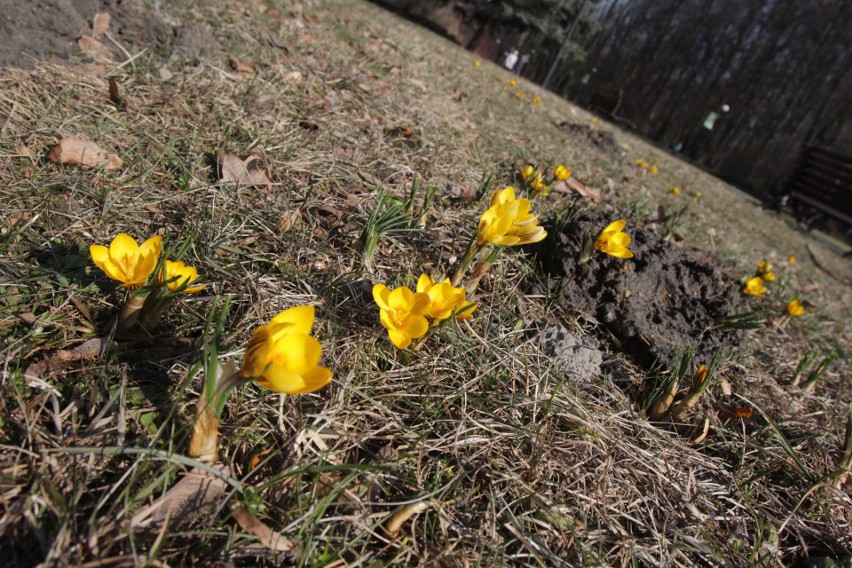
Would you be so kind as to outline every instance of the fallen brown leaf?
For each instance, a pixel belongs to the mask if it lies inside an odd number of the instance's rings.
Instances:
[[[279,219],[278,227],[281,232],[286,232],[301,225],[302,217],[300,210],[293,210],[291,211],[284,211]]]
[[[92,38],[98,39],[108,30],[111,19],[109,13],[103,12],[99,12],[93,17],[92,32]]]
[[[256,68],[253,64],[243,61],[233,56],[229,56],[229,64],[234,72],[233,74],[239,78],[246,79],[254,78],[257,74]]]
[[[277,552],[290,552],[296,549],[295,543],[270,528],[251,513],[244,507],[237,507],[231,512],[242,529],[248,533],[256,536],[262,545],[271,550]]]
[[[191,516],[205,506],[216,502],[226,494],[228,485],[222,477],[198,468],[193,468],[176,484],[152,504],[136,513],[130,520],[130,530],[140,530],[166,522],[179,524]],[[227,476],[230,472],[226,465],[218,464],[211,466]]]
[[[111,61],[113,58],[112,52],[102,43],[98,40],[90,36],[83,35],[78,38],[77,41],[78,46],[83,53],[95,59],[105,61]]]
[[[26,379],[33,379],[42,378],[65,369],[73,362],[97,357],[102,353],[107,351],[111,345],[108,339],[100,338],[93,338],[80,345],[72,350],[59,350],[42,360],[29,365],[24,374]],[[30,324],[36,324],[40,321],[32,314],[23,312],[20,317]]]
[[[258,168],[259,157],[253,155],[243,160],[233,154],[224,152],[219,149],[217,156],[220,172],[220,180],[225,183],[233,183],[239,185],[244,185],[261,187],[270,192],[272,188],[272,183],[264,171]]]
[[[121,167],[123,162],[116,154],[109,153],[95,143],[72,136],[67,136],[62,138],[58,144],[52,148],[48,155],[49,159],[55,163],[70,164],[79,164],[85,168],[102,167],[106,170],[112,170]]]

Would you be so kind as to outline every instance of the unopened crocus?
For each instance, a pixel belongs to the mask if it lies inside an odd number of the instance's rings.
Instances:
[[[530,164],[519,167],[519,173],[522,179],[525,181],[533,175],[536,171],[535,167]]]
[[[93,261],[108,277],[121,283],[123,287],[133,290],[145,284],[150,276],[154,272],[162,246],[162,237],[158,235],[151,237],[140,246],[131,236],[122,233],[117,235],[108,247],[101,245],[90,245],[90,253]]]
[[[382,284],[376,284],[373,288],[373,297],[380,310],[380,322],[388,331],[389,338],[396,347],[404,349],[410,346],[413,340],[422,337],[428,330],[428,322],[425,316],[430,306],[430,296],[425,293],[416,293],[405,287],[399,287],[392,290]]]
[[[536,105],[540,105],[542,101],[542,100],[540,96],[535,96],[532,100],[532,104]]]
[[[803,305],[796,299],[792,299],[788,304],[786,310],[787,315],[794,317],[800,316],[804,313],[805,309]]]
[[[792,255],[791,254],[788,258],[788,263],[793,264],[797,262],[797,260],[796,256]]]
[[[476,304],[466,300],[466,291],[464,287],[453,287],[447,279],[437,283],[430,275],[422,274],[417,281],[416,293],[424,293],[428,295],[430,300],[429,306],[425,314],[429,318],[440,322],[450,317],[455,313],[458,319],[472,319],[472,312],[476,309]]]
[[[185,294],[191,294],[199,292],[205,288],[203,285],[195,286],[188,286],[196,281],[198,277],[197,270],[193,267],[185,265],[182,261],[172,261],[166,260],[164,264],[163,273],[161,281],[166,282],[168,289],[172,292],[181,292]]]
[[[680,196],[681,194],[681,189],[677,186],[675,186],[670,192],[676,196]]]
[[[525,198],[515,199],[514,187],[510,186],[500,190],[495,190],[491,197],[490,206],[483,214],[480,220],[477,232],[476,243],[481,246],[489,244],[503,246],[523,245],[543,240],[547,234],[543,227],[539,226],[537,217],[530,212],[531,202]]]
[[[649,169],[650,174],[654,175],[658,174],[659,171],[657,166],[655,165],[651,165]]]
[[[479,60],[475,60],[474,62],[473,60],[473,65],[477,68],[479,68],[481,66],[481,62]]]
[[[596,249],[607,254],[620,258],[631,258],[634,256],[628,246],[632,240],[630,236],[623,232],[626,222],[625,220],[617,220],[606,227],[599,236],[594,245]]]
[[[743,290],[743,294],[756,296],[762,298],[768,289],[764,285],[764,280],[759,276],[755,276],[748,279]]]
[[[508,85],[513,87],[517,84],[517,80],[515,79],[508,79],[507,82]]]
[[[554,168],[554,174],[557,180],[562,181],[566,180],[571,176],[572,172],[564,165],[559,165]]]
[[[310,306],[298,306],[280,312],[267,324],[256,329],[250,339],[244,355],[240,374],[243,378],[253,380],[263,387],[276,392],[288,394],[301,394],[316,391],[330,382],[332,374],[330,369],[318,365],[322,354],[322,348],[318,341],[310,335],[315,313],[314,308]]]

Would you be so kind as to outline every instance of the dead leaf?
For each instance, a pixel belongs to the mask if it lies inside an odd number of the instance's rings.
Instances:
[[[120,94],[118,84],[114,77],[109,77],[109,95],[110,101],[114,104],[119,108],[123,108],[125,103]]]
[[[106,170],[112,170],[121,167],[123,162],[117,155],[109,153],[95,143],[72,136],[67,136],[62,138],[58,144],[52,148],[48,155],[49,159],[55,163],[70,164],[79,164],[85,168],[102,167]]]
[[[254,78],[257,74],[255,66],[252,64],[241,60],[233,56],[229,56],[229,63],[234,73],[233,74],[239,78],[246,79]]]
[[[259,157],[254,155],[250,156],[244,160],[240,160],[236,155],[219,150],[217,156],[220,172],[220,180],[225,183],[233,183],[239,185],[255,186],[264,188],[269,192],[272,188],[272,183],[263,170],[258,168]]]
[[[107,338],[93,338],[80,345],[72,350],[58,350],[45,359],[29,365],[24,374],[27,381],[45,377],[63,370],[76,361],[98,357],[109,349],[112,344]],[[30,313],[23,313],[19,316],[30,324],[38,324],[40,320]]]
[[[83,35],[77,38],[77,44],[83,53],[95,59],[105,61],[111,61],[113,58],[112,52],[102,43],[98,40],[90,36]]]
[[[297,71],[292,71],[287,73],[283,77],[284,81],[288,83],[292,83],[299,82],[302,78],[301,72]]]
[[[197,468],[193,468],[176,484],[152,504],[135,514],[130,521],[130,530],[142,530],[154,525],[158,525],[166,521],[179,524],[191,516],[205,506],[216,502],[224,496],[229,486],[223,478],[208,471]],[[228,467],[222,463],[210,466],[224,475],[230,475]]]
[[[284,211],[279,219],[278,228],[283,233],[297,227],[301,224],[302,218],[301,212],[297,209],[292,211]]]
[[[388,522],[385,527],[386,532],[391,535],[393,535],[398,532],[402,525],[404,523],[415,514],[422,512],[429,507],[430,503],[429,501],[422,501],[407,505],[395,513]]]
[[[108,30],[110,22],[110,17],[109,13],[103,12],[99,12],[93,17],[92,32],[92,38],[98,39]]]
[[[566,180],[556,182],[553,187],[554,190],[561,193],[575,193],[583,197],[585,197],[593,201],[598,202],[602,200],[600,193],[595,189],[588,186],[572,177]]]
[[[318,219],[322,225],[329,226],[339,221],[343,215],[342,211],[334,207],[326,205],[319,205],[308,207],[307,212],[313,217]]]
[[[243,530],[250,534],[256,536],[262,545],[271,550],[277,552],[290,552],[296,549],[295,543],[270,528],[251,513],[244,507],[237,507],[232,512],[235,519]]]

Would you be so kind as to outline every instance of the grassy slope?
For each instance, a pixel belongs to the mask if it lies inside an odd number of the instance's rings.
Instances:
[[[486,62],[475,68],[472,55],[371,5],[340,0],[303,1],[305,29],[295,24],[293,8],[265,12],[213,2],[172,17],[202,19],[211,25],[225,54],[192,67],[171,63],[172,80],[160,80],[161,60],[144,55],[115,73],[131,108],[123,112],[108,102],[106,81],[70,63],[0,76],[0,198],[3,230],[0,298],[3,345],[2,415],[3,558],[24,565],[40,560],[75,563],[104,557],[146,558],[176,565],[193,561],[278,562],[222,510],[164,534],[131,534],[127,518],[174,482],[182,468],[171,460],[68,452],[65,447],[136,447],[182,452],[200,378],[189,371],[196,360],[211,295],[193,297],[173,308],[158,335],[32,381],[22,376],[28,364],[105,332],[122,299],[89,263],[86,247],[125,230],[140,239],[162,229],[171,242],[193,241],[186,261],[200,268],[211,292],[233,297],[223,345],[237,357],[252,329],[285,307],[306,302],[318,306],[318,331],[335,383],[316,395],[283,399],[251,385],[232,397],[224,421],[221,454],[243,479],[253,455],[268,452],[246,480],[257,493],[231,495],[231,502],[250,501],[264,521],[300,543],[305,566],[329,562],[479,564],[664,564],[789,562],[811,550],[849,548],[850,497],[815,481],[836,468],[849,395],[848,363],[841,359],[811,396],[787,386],[800,354],[810,346],[849,346],[850,269],[832,249],[763,212],[747,196],[603,122],[592,126],[613,133],[627,153],[610,157],[555,126],[563,120],[591,125],[590,115],[524,82],[510,89],[505,71]],[[699,447],[642,419],[623,385],[644,389],[644,376],[612,350],[605,368],[611,371],[593,384],[566,381],[518,330],[531,321],[561,319],[573,330],[594,330],[593,322],[521,291],[517,283],[534,270],[520,255],[506,254],[480,290],[478,315],[469,325],[449,326],[417,353],[397,352],[384,337],[369,296],[370,282],[412,285],[422,269],[441,273],[461,251],[483,205],[453,202],[446,186],[474,191],[485,172],[507,185],[521,159],[544,165],[563,162],[635,222],[647,220],[660,203],[671,209],[690,203],[681,230],[688,242],[720,257],[730,274],[746,275],[762,257],[780,266],[773,306],[804,287],[817,310],[783,329],[763,329],[723,372],[736,392],[777,423],[812,478],[797,470],[779,437],[759,414],[749,422],[727,418],[723,396],[713,390],[690,421],[711,420],[711,436]],[[417,176],[442,189],[427,230],[421,237],[382,241],[373,267],[366,268],[354,244],[375,197],[375,179],[400,193]],[[64,133],[87,137],[119,152],[126,165],[118,173],[86,172],[45,162],[40,156]],[[257,153],[276,185],[273,191],[219,186],[209,157],[219,147],[242,154]],[[405,525],[401,537],[388,539],[378,525],[405,502],[426,498],[431,506]],[[226,66],[228,53],[257,64],[261,74],[254,80],[234,79]],[[660,175],[644,175],[632,162],[659,155]],[[304,211],[304,222],[284,233],[279,224],[285,212]],[[567,204],[556,194],[539,206],[543,217]],[[676,184],[685,190],[679,198],[668,192]]]

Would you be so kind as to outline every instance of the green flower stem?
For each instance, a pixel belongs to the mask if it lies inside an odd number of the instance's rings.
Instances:
[[[481,247],[476,241],[476,235],[474,235],[458,268],[451,281],[451,285],[454,287],[458,287],[463,279],[466,272]]]

